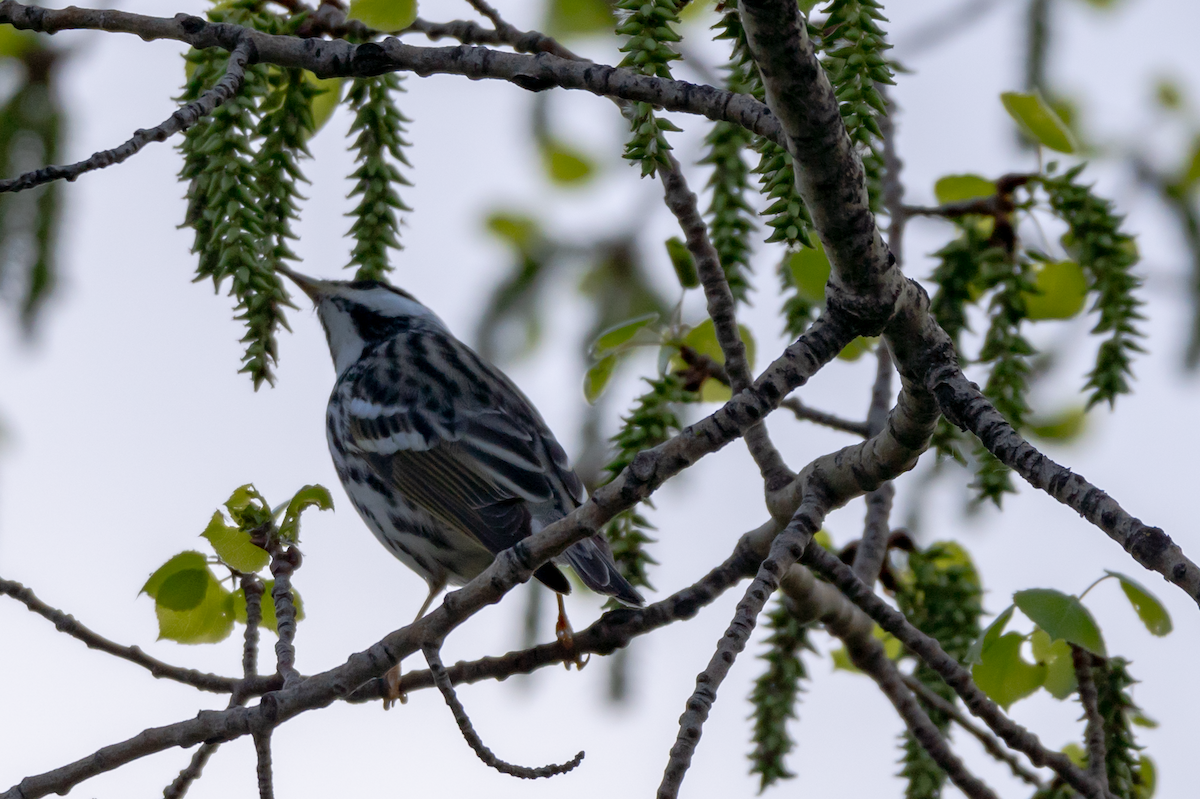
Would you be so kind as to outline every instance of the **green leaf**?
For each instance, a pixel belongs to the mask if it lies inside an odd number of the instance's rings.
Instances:
[[[36,34],[31,31],[18,30],[8,24],[2,24],[0,28],[0,57],[7,58],[19,58],[31,49],[38,46]]]
[[[311,507],[316,507],[320,510],[331,510],[334,506],[329,490],[320,485],[306,485],[297,492],[289,502],[282,521],[279,527],[279,534],[282,540],[294,543],[299,540],[299,517],[304,510]]]
[[[1065,409],[1051,416],[1035,418],[1027,422],[1027,427],[1032,435],[1043,440],[1067,443],[1078,439],[1084,431],[1086,426],[1086,408],[1081,406]]]
[[[853,673],[861,673],[857,666],[854,665],[844,647],[839,647],[831,652],[834,670],[842,670]]]
[[[1154,729],[1159,727],[1159,723],[1155,720],[1147,716],[1143,713],[1139,711],[1130,716],[1130,722],[1137,726],[1149,729]]]
[[[672,237],[665,242],[666,249],[680,284],[685,289],[692,289],[700,285],[694,258],[683,240],[677,237]]]
[[[189,569],[176,572],[165,579],[159,588],[155,597],[156,605],[175,611],[185,611],[194,609],[203,602],[209,582],[209,571],[206,567],[202,569]]]
[[[873,637],[883,644],[886,655],[890,660],[897,661],[904,653],[904,646],[902,642],[890,633],[884,630],[877,623],[872,630]]]
[[[343,78],[319,78],[313,73],[306,70],[304,74],[305,80],[315,89],[319,91],[311,99],[311,109],[313,125],[310,137],[318,132],[328,121],[341,101],[345,82]]]
[[[269,562],[269,553],[251,542],[249,533],[227,524],[221,511],[215,511],[206,529],[201,535],[209,541],[221,561],[234,570],[244,573],[254,573],[264,568]]]
[[[1036,292],[1021,292],[1026,308],[1026,317],[1031,320],[1063,320],[1073,318],[1083,309],[1088,287],[1082,267],[1073,261],[1043,263],[1035,276]]]
[[[688,332],[681,343],[708,357],[723,365],[725,358],[716,337],[714,322],[710,319],[706,319]],[[712,378],[705,380],[700,389],[700,401],[705,402],[726,402],[732,397],[731,388]],[[756,343],[748,328],[739,324],[738,328],[741,339],[745,347],[747,362],[751,370],[755,367]],[[670,368],[677,371],[687,369],[686,365],[678,355],[671,359]]]
[[[1028,93],[1006,92],[1001,94],[1002,103],[1008,112],[1032,137],[1043,145],[1053,150],[1064,153],[1074,153],[1078,148],[1071,131],[1059,116],[1038,93]]]
[[[990,625],[984,630],[982,634],[969,648],[965,658],[966,664],[977,664],[981,662],[983,651],[995,643],[1003,632],[1012,617],[1015,606],[1010,605],[996,617]]]
[[[244,510],[251,502],[256,500],[265,505],[265,501],[262,496],[252,484],[246,484],[235,489],[228,499],[225,503],[226,507],[230,512],[236,518],[240,511]]]
[[[1175,111],[1181,110],[1184,105],[1184,92],[1177,82],[1168,78],[1160,78],[1155,85],[1155,98],[1158,104],[1166,110]]]
[[[347,19],[361,21],[370,28],[383,32],[395,32],[408,27],[417,17],[417,0],[351,0]]]
[[[788,267],[791,272],[792,280],[799,296],[812,303],[823,303],[825,298],[825,286],[829,279],[831,266],[822,244],[818,241],[814,248],[801,248],[791,254],[788,259]]]
[[[859,336],[854,339],[844,347],[837,357],[841,360],[851,362],[858,360],[864,354],[872,350],[879,340],[878,337],[865,337]]]
[[[205,572],[206,580],[203,601],[193,608],[185,610],[175,610],[156,602],[156,615],[159,622],[159,638],[186,644],[215,643],[227,638],[233,628],[232,595],[216,579],[206,568]]]
[[[1048,667],[1043,687],[1056,699],[1063,700],[1072,694],[1078,686],[1074,668],[1071,646],[1063,640],[1054,640],[1043,630],[1037,627],[1030,638],[1034,660]]]
[[[174,556],[152,573],[140,591],[156,599],[160,589],[166,580],[175,574],[183,571],[207,569],[207,559],[205,555],[197,551],[185,551]]]
[[[485,224],[489,231],[512,244],[517,249],[523,252],[527,252],[535,241],[540,238],[540,229],[536,221],[526,216],[496,212],[487,217]]]
[[[614,22],[612,10],[607,0],[551,0],[548,9],[548,18],[544,27],[548,34],[557,38],[567,38],[595,34],[607,34],[611,32]]]
[[[939,205],[946,205],[977,198],[991,197],[996,194],[997,188],[995,182],[974,174],[946,175],[936,181],[934,189],[935,196]]]
[[[589,368],[585,376],[584,385],[584,394],[588,404],[594,404],[603,392],[611,378],[618,358],[614,353],[604,357]]]
[[[1019,652],[1026,637],[1016,632],[1004,634],[983,650],[981,662],[972,667],[972,675],[977,685],[992,699],[1006,709],[1015,702],[1035,692],[1045,681],[1047,669],[1045,665],[1027,663]]]
[[[1052,638],[1065,640],[1103,657],[1107,656],[1100,630],[1090,613],[1082,604],[1078,598],[1053,589],[1030,589],[1014,593],[1014,602],[1019,609],[1036,624],[1047,632]]]
[[[598,335],[590,347],[590,352],[595,356],[605,356],[617,350],[630,341],[644,328],[658,319],[658,313],[650,313],[631,319],[609,328]]]
[[[1135,786],[1135,799],[1150,799],[1155,795],[1157,781],[1156,768],[1153,760],[1145,755],[1140,755],[1139,760],[1139,768],[1137,773],[1140,780],[1139,784]]]
[[[583,153],[558,140],[548,137],[543,137],[540,142],[544,169],[553,182],[564,185],[577,185],[587,182],[595,172],[595,167],[591,160]]]
[[[277,634],[277,617],[273,595],[274,580],[268,580],[263,583],[264,592],[261,598],[261,613],[262,617],[261,626]],[[239,588],[232,593],[230,605],[233,620],[242,624],[247,624],[247,614],[244,590]],[[299,592],[293,587],[291,592],[296,610],[296,617],[297,623],[305,618],[303,602]]]
[[[1071,742],[1062,747],[1061,752],[1066,755],[1071,762],[1076,766],[1080,768],[1087,768],[1087,752],[1079,743]]]
[[[1181,182],[1185,188],[1190,188],[1200,181],[1200,136],[1193,143],[1192,148]]]
[[[1123,574],[1106,569],[1106,574],[1117,578],[1123,591],[1139,617],[1150,633],[1156,636],[1165,636],[1172,631],[1173,625],[1168,612],[1158,598],[1138,582]]]

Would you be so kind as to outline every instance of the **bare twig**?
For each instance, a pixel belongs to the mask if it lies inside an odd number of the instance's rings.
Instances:
[[[244,677],[248,679],[257,675],[257,664],[260,629],[262,614],[261,602],[264,591],[263,583],[254,575],[248,574],[241,577],[240,584],[245,598],[246,612],[246,622],[244,636],[242,665]]]
[[[798,559],[821,525],[824,513],[817,499],[811,498],[799,508],[785,529],[774,540],[769,554],[737,607],[733,620],[720,641],[707,667],[697,676],[695,689],[680,719],[680,729],[657,793],[658,799],[673,799],[677,796],[719,688],[737,656],[743,649],[768,598],[778,586],[782,574]]]
[[[889,481],[866,495],[865,501],[867,509],[863,536],[855,554],[853,566],[855,572],[866,584],[872,584],[879,575],[886,557],[890,533],[889,517],[895,492],[893,484]],[[872,437],[879,434],[885,427],[891,402],[893,366],[886,344],[882,342],[877,349],[877,373],[867,418],[868,432]]]
[[[201,744],[193,754],[187,767],[183,768],[174,781],[164,789],[163,799],[183,799],[191,785],[200,777],[207,762],[220,746],[219,742]]]
[[[253,737],[256,755],[256,773],[259,795],[259,799],[274,799],[272,758],[271,753],[271,735],[269,731],[261,734],[255,734]]]
[[[453,714],[456,722],[464,738],[482,762],[486,765],[504,774],[524,779],[535,779],[551,777],[571,771],[581,763],[585,753],[581,751],[571,760],[562,764],[554,764],[537,768],[531,768],[510,764],[497,758],[491,750],[484,744],[474,728],[455,692],[453,685],[441,661],[436,647],[427,644],[423,650],[435,683]]]
[[[1040,789],[1045,785],[1037,774],[1024,766],[1019,759],[1005,749],[1001,741],[985,729],[981,727],[960,711],[954,704],[935,692],[915,677],[904,675],[905,685],[916,694],[919,700],[947,717],[980,742],[986,752],[997,760],[1008,765],[1013,774],[1028,784]]]
[[[1103,718],[1100,712],[1098,702],[1098,694],[1094,678],[1092,653],[1083,648],[1071,643],[1072,660],[1078,687],[1079,699],[1084,711],[1086,722],[1085,740],[1087,745],[1089,775],[1101,785],[1106,793],[1109,789],[1107,776],[1105,731]]]
[[[245,79],[245,71],[252,52],[252,44],[248,41],[238,42],[229,57],[225,73],[218,83],[194,101],[177,110],[166,120],[154,128],[137,130],[131,138],[119,147],[98,152],[87,159],[67,166],[47,166],[10,179],[0,180],[0,192],[19,192],[57,180],[75,181],[82,174],[121,163],[137,153],[151,142],[162,142],[174,134],[188,129],[238,93]]]
[[[302,678],[295,668],[295,657],[294,638],[296,631],[296,610],[290,584],[291,576],[299,566],[301,559],[299,551],[294,547],[276,547],[272,553],[271,570],[274,580],[272,591],[276,615],[278,639],[275,646],[277,661],[277,672],[283,679],[285,688],[292,686]]]
[[[736,318],[736,305],[717,252],[711,242],[706,225],[699,211],[696,195],[689,188],[677,160],[668,153],[670,169],[658,169],[663,184],[665,203],[677,219],[684,234],[687,247],[696,264],[698,275],[705,293],[708,313],[713,322],[715,334],[725,358],[725,370],[729,377],[732,393],[739,393],[751,385],[752,379],[745,346],[741,339]],[[765,425],[759,423],[745,432],[745,440],[751,454],[758,465],[768,489],[773,490],[791,481],[794,476],[771,441]]]
[[[1012,720],[974,684],[969,671],[947,654],[936,640],[918,630],[901,614],[889,606],[856,577],[852,569],[844,564],[834,555],[818,547],[808,547],[803,560],[820,573],[885,630],[891,633],[940,676],[963,700],[968,709],[979,718],[1010,747],[1027,755],[1034,765],[1050,767],[1077,791],[1091,799],[1106,799],[1105,791],[1092,777],[1073,764],[1066,755],[1047,749],[1033,733]]]
[[[240,681],[236,679],[170,665],[147,655],[139,647],[120,645],[94,632],[79,622],[72,616],[50,606],[38,599],[32,590],[17,582],[0,578],[0,593],[10,596],[25,605],[28,609],[53,623],[58,630],[84,643],[87,647],[101,651],[145,668],[155,677],[173,680],[201,690],[216,693],[233,693]],[[253,693],[261,693],[270,689],[266,681],[260,681],[254,687]]]
[[[833,429],[868,438],[868,426],[866,422],[857,422],[843,419],[835,415],[812,408],[804,404],[799,398],[791,397],[781,402],[781,407],[790,410],[797,419],[809,421]]]

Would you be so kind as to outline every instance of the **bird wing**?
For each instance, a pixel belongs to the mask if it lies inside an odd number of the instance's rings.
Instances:
[[[348,426],[352,445],[362,453],[377,477],[428,512],[470,535],[495,554],[530,534],[531,515],[529,505],[553,502],[555,491],[535,431],[524,430],[497,410],[472,411],[460,408],[451,416],[430,414],[414,404],[398,403],[386,406],[361,402],[351,403]]]

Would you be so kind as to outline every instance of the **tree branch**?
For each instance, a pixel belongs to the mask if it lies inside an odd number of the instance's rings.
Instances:
[[[1089,775],[1101,785],[1107,794],[1109,788],[1107,774],[1104,720],[1099,710],[1097,689],[1094,678],[1092,653],[1081,647],[1071,643],[1072,661],[1077,682],[1080,702],[1083,708],[1086,721],[1085,737],[1087,746]]]
[[[935,692],[919,680],[911,676],[903,675],[905,686],[913,691],[921,702],[943,714],[980,742],[986,752],[997,760],[1008,765],[1013,774],[1028,784],[1038,789],[1043,787],[1044,783],[1036,773],[1028,769],[1013,755],[1005,749],[1002,743],[993,735],[959,711],[956,705]]]
[[[571,771],[581,763],[584,757],[584,751],[579,751],[574,758],[566,763],[535,768],[513,765],[501,760],[484,744],[474,728],[455,692],[451,681],[441,661],[436,648],[432,645],[426,645],[423,650],[435,683],[453,714],[456,722],[464,738],[482,762],[486,765],[504,774],[524,779],[535,779],[551,777]]]
[[[791,397],[781,402],[781,407],[790,410],[797,419],[808,421],[837,430],[866,438],[868,434],[868,427],[866,422],[857,422],[843,419],[835,415],[812,408],[804,404],[799,398]]]
[[[58,630],[82,642],[89,648],[101,651],[145,668],[156,678],[165,678],[188,685],[200,690],[216,693],[233,693],[242,681],[236,679],[170,665],[145,654],[139,647],[120,645],[94,632],[79,622],[72,616],[50,606],[38,599],[32,590],[17,582],[0,578],[0,594],[8,595],[25,605],[28,609],[53,623]],[[265,678],[253,682],[248,693],[257,694],[275,687],[275,681]]]
[[[895,492],[893,484],[889,481],[867,494],[865,500],[867,510],[863,535],[854,557],[853,567],[856,574],[867,584],[873,585],[883,566],[891,533],[889,519]],[[878,435],[885,426],[891,400],[891,388],[894,369],[886,344],[881,344],[877,351],[877,373],[872,392],[872,399],[867,418],[867,428],[871,436]]]
[[[57,180],[75,181],[82,174],[121,163],[139,152],[149,143],[164,141],[171,136],[190,128],[240,91],[245,78],[245,72],[252,50],[251,44],[247,40],[235,46],[229,58],[225,73],[218,83],[204,93],[196,100],[183,106],[155,128],[137,130],[132,137],[119,147],[98,152],[87,159],[67,166],[47,166],[10,179],[0,180],[0,193],[22,191]]]

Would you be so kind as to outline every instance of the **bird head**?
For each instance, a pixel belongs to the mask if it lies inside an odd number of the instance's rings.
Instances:
[[[372,280],[352,281],[321,280],[303,275],[280,265],[277,270],[290,279],[312,300],[326,334],[336,371],[339,376],[359,359],[366,348],[392,338],[417,324],[432,324],[444,330],[444,325],[437,316],[408,293],[385,282]]]

